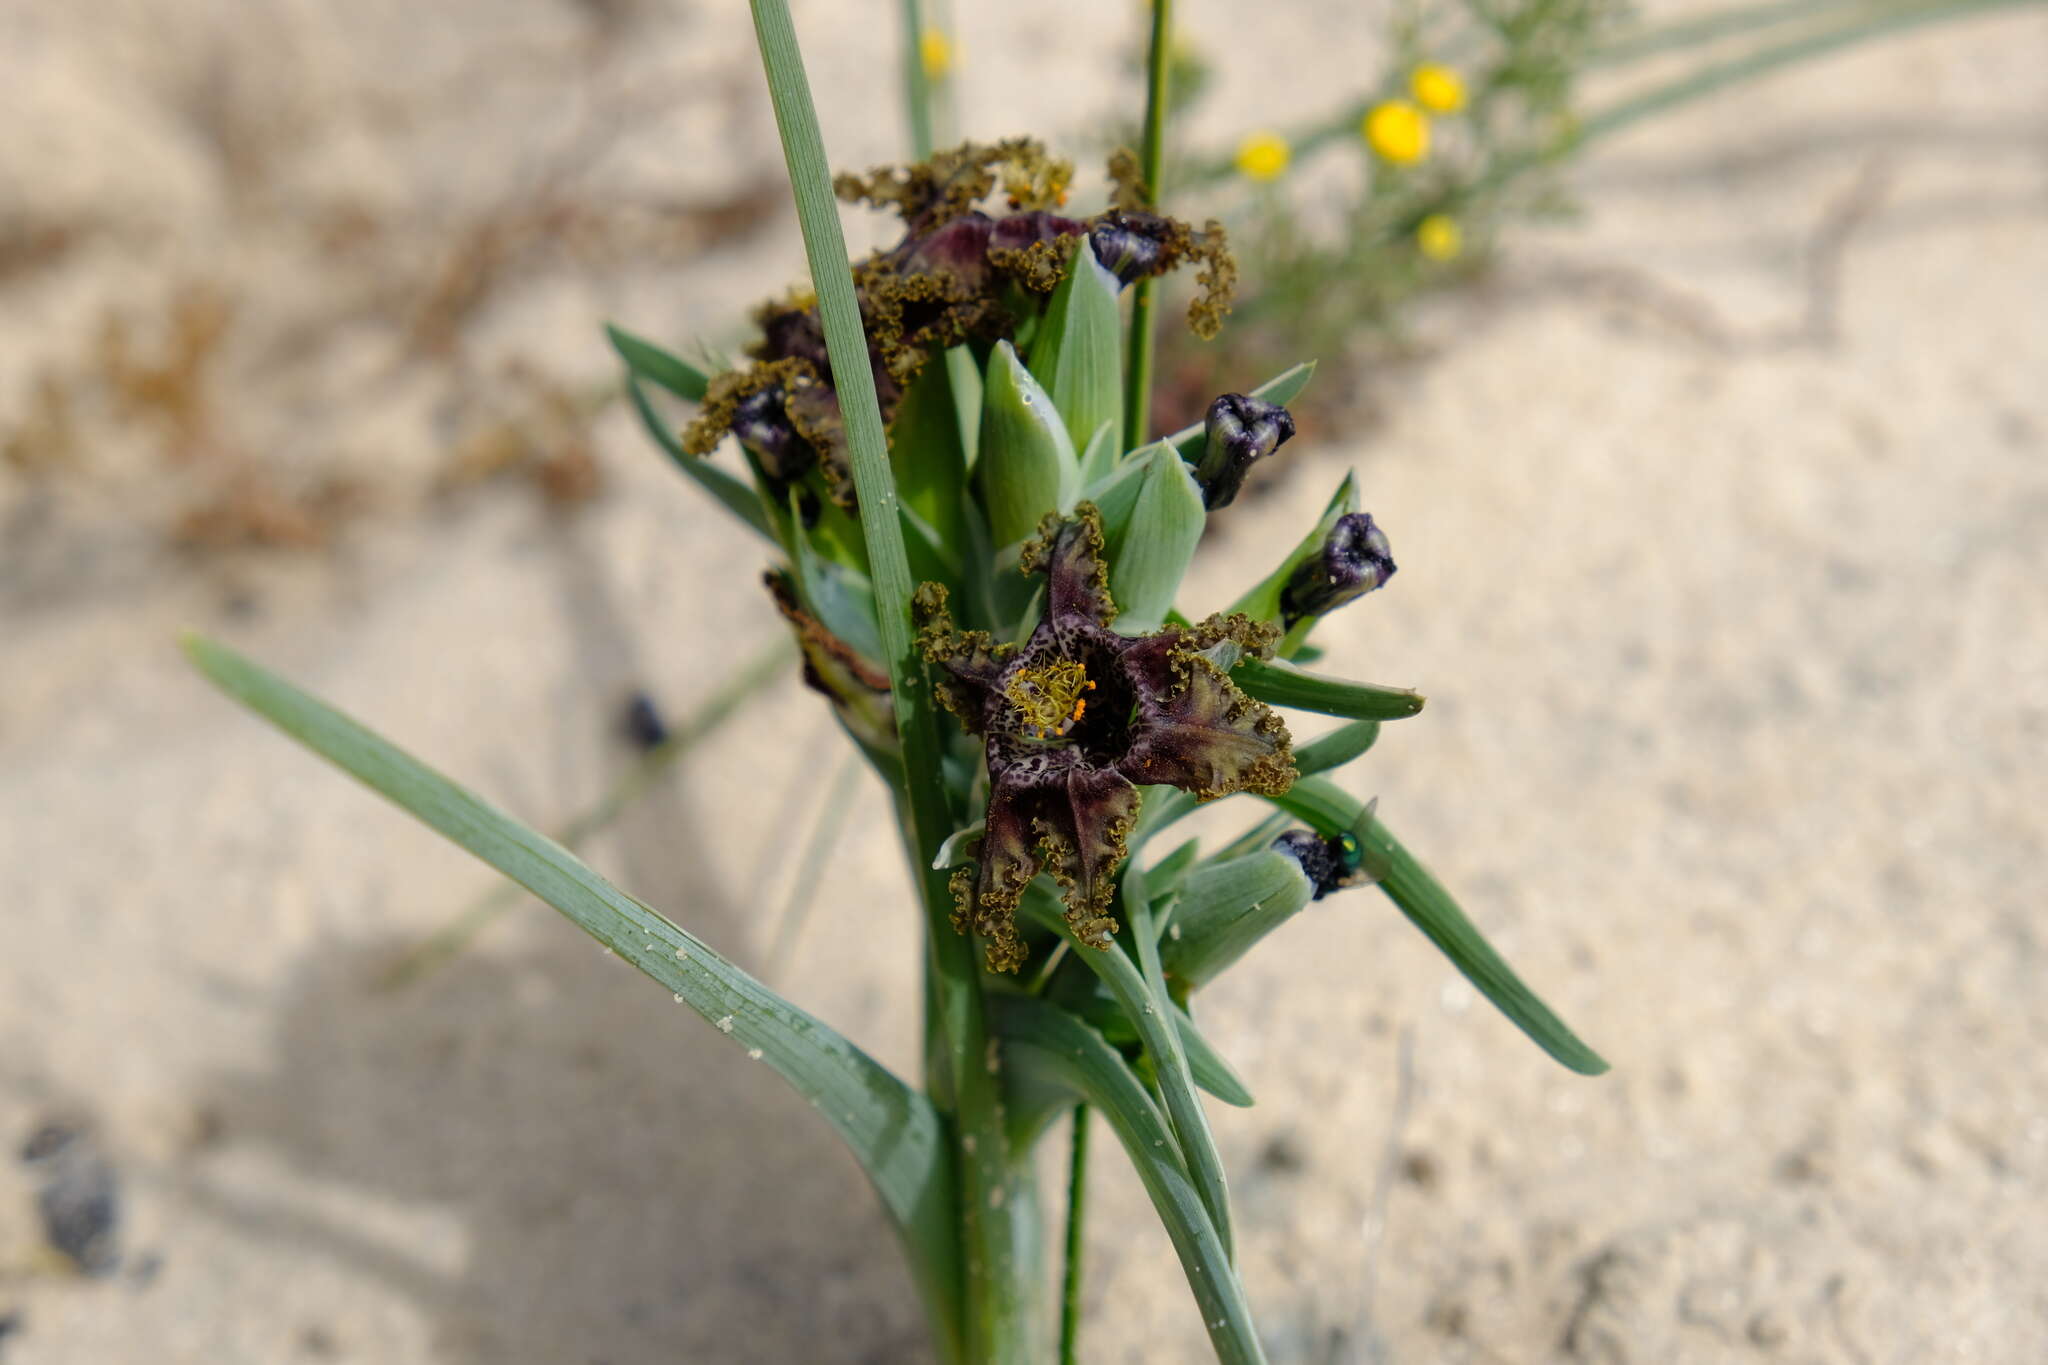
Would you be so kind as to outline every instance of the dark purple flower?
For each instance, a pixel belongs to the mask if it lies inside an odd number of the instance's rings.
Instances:
[[[1070,923],[1083,943],[1106,948],[1118,924],[1106,912],[1145,784],[1171,784],[1207,800],[1241,790],[1283,793],[1296,777],[1287,730],[1277,716],[1229,682],[1227,668],[1241,652],[1263,657],[1275,633],[1239,615],[1129,638],[1109,629],[1117,610],[1108,593],[1099,515],[1085,502],[1071,521],[1050,516],[1024,554],[1024,571],[1047,575],[1045,614],[1022,648],[995,643],[987,633],[955,631],[940,586],[926,583],[915,598],[924,656],[944,670],[936,691],[970,731],[985,738],[990,794],[976,864],[955,873],[956,927],[985,935],[990,969],[1015,971],[1026,955],[1012,920],[1018,900],[1036,872],[1048,871],[1061,886]]]
[[[1322,546],[1297,566],[1283,589],[1280,600],[1284,623],[1289,628],[1305,617],[1323,615],[1385,584],[1397,570],[1387,539],[1367,513],[1349,513],[1338,519]]]
[[[1195,476],[1203,491],[1206,508],[1214,510],[1231,504],[1253,465],[1271,455],[1295,434],[1294,420],[1284,407],[1242,394],[1223,394],[1213,401],[1207,413],[1204,452],[1195,467]]]

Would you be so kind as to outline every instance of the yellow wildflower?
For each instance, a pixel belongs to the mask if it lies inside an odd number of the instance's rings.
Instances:
[[[1429,145],[1429,127],[1427,118],[1415,104],[1401,98],[1381,102],[1366,115],[1361,125],[1362,135],[1372,150],[1387,161],[1400,165],[1413,164],[1427,156]]]
[[[1425,63],[1416,67],[1411,75],[1410,88],[1416,102],[1431,113],[1452,114],[1462,110],[1466,103],[1466,91],[1462,79],[1455,70],[1441,64]]]
[[[926,28],[920,36],[919,53],[924,72],[928,79],[938,80],[947,75],[953,64],[953,45],[945,32],[937,28]]]
[[[1461,253],[1463,243],[1461,227],[1455,218],[1438,212],[1425,217],[1418,225],[1416,231],[1417,246],[1424,256],[1439,262],[1450,262]]]
[[[1274,133],[1262,131],[1250,134],[1240,143],[1235,159],[1235,164],[1240,173],[1249,179],[1260,182],[1274,180],[1285,171],[1290,161],[1291,149],[1285,139]]]

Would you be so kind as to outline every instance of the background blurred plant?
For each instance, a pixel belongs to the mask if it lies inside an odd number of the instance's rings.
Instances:
[[[1567,172],[1598,141],[1658,115],[1775,71],[1881,35],[2039,0],[1770,0],[1663,23],[1648,21],[1622,0],[1442,0],[1394,7],[1387,24],[1385,66],[1328,113],[1293,129],[1249,128],[1232,148],[1189,153],[1167,171],[1177,189],[1195,193],[1229,224],[1250,286],[1219,346],[1166,338],[1162,389],[1184,401],[1213,390],[1221,375],[1269,367],[1306,352],[1347,368],[1405,338],[1406,310],[1418,296],[1472,280],[1516,225],[1575,214]],[[1193,110],[1210,88],[1201,35],[1190,34],[1176,45],[1177,106]],[[1656,72],[1628,94],[1589,105],[1582,88],[1596,74],[1605,85],[1652,64]]]

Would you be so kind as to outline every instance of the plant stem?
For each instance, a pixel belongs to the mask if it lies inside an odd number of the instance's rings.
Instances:
[[[1167,115],[1169,51],[1172,0],[1152,0],[1152,19],[1147,68],[1147,98],[1140,166],[1143,191],[1150,206],[1156,209],[1162,200],[1164,128]],[[1154,278],[1144,278],[1134,288],[1125,370],[1124,449],[1135,449],[1145,443],[1149,427],[1149,403],[1154,353]]]
[[[1075,1106],[1072,1113],[1067,1217],[1064,1254],[1065,1260],[1061,1300],[1060,1365],[1078,1365],[1077,1345],[1081,1313],[1088,1152],[1091,1111],[1086,1102]]]
[[[913,874],[926,913],[932,1011],[926,1025],[940,1032],[942,1045],[926,1051],[951,1074],[928,1088],[952,1098],[959,1181],[956,1210],[962,1235],[964,1341],[941,1340],[941,1354],[983,1365],[1028,1361],[1033,1336],[1035,1265],[1020,1255],[1034,1210],[1020,1186],[1002,1121],[998,1076],[992,1072],[975,945],[951,928],[951,899],[943,873],[932,870],[933,858],[958,817],[947,795],[930,686],[912,639],[909,607],[912,585],[895,489],[862,325],[820,132],[786,0],[751,0],[756,33],[788,167],[847,437],[903,759],[904,801]],[[934,1310],[935,1326],[947,1316]]]
[[[923,58],[923,42],[926,29],[923,0],[902,0],[902,58],[905,101],[913,160],[921,161],[929,158],[934,148],[934,138],[930,83]]]

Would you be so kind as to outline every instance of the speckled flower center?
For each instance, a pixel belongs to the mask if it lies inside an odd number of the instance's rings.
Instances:
[[[1056,659],[1042,664],[1018,668],[1004,684],[1003,695],[1015,711],[1022,726],[1040,740],[1065,736],[1087,711],[1086,693],[1096,690],[1084,664],[1074,660]]]

